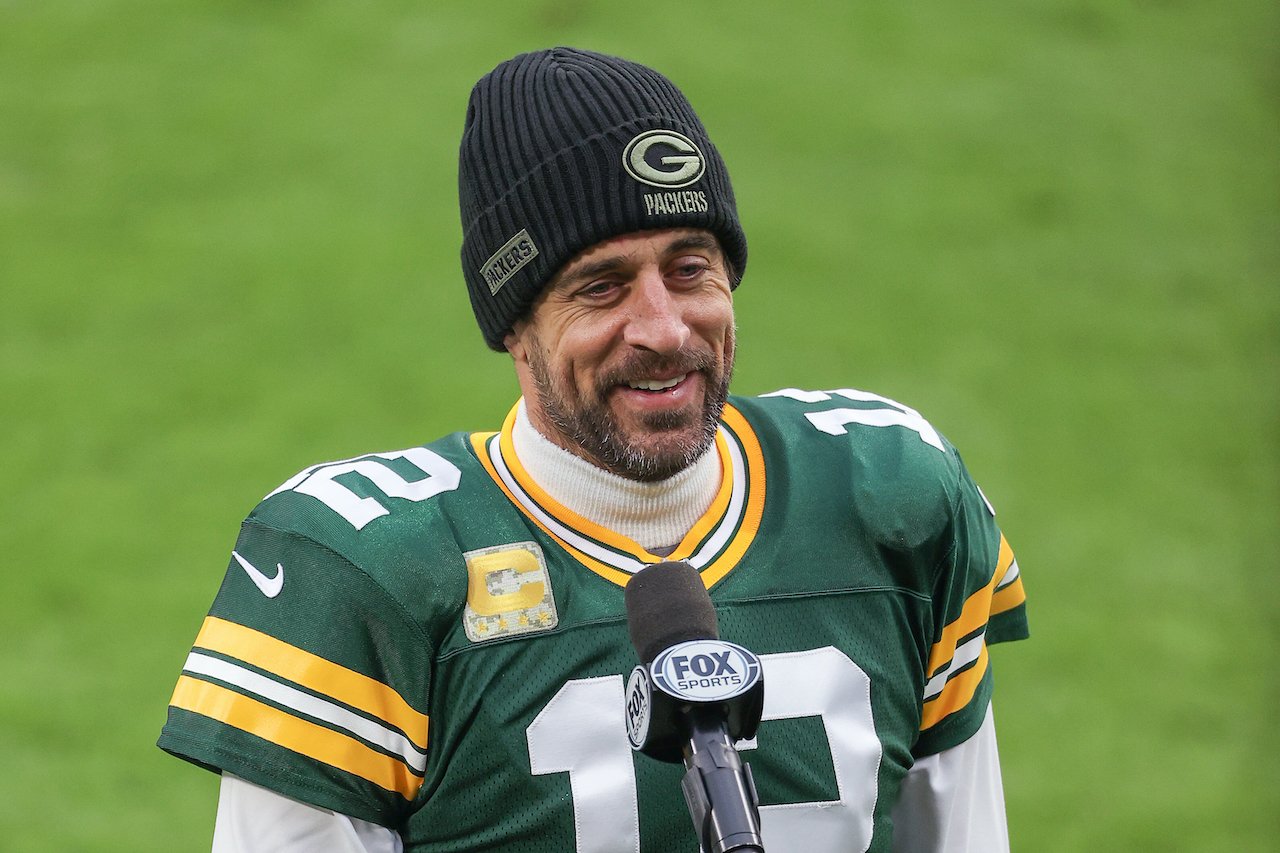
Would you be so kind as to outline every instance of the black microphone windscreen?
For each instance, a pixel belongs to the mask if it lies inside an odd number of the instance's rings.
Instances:
[[[641,664],[649,664],[664,649],[688,640],[719,638],[716,613],[700,574],[686,562],[665,562],[646,567],[631,577],[624,590],[625,602],[630,638]]]

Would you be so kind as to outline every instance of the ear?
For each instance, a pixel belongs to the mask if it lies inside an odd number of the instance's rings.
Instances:
[[[504,335],[503,343],[513,360],[514,371],[523,396],[532,406],[537,399],[537,383],[534,377],[530,361],[531,348],[537,345],[527,321],[517,321],[511,330]]]
[[[507,332],[503,339],[503,345],[516,363],[528,363],[528,352],[524,341],[527,322],[520,320],[513,325],[511,330]]]

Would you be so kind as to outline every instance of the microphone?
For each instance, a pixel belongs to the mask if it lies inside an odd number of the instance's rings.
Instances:
[[[631,578],[624,590],[630,639],[641,663],[633,671],[627,685],[625,715],[632,748],[660,761],[685,764],[682,790],[701,848],[706,853],[763,853],[757,793],[749,766],[742,762],[733,741],[755,737],[763,708],[762,668],[758,657],[743,647],[720,640],[715,610],[699,573],[685,562],[667,562],[645,567]]]

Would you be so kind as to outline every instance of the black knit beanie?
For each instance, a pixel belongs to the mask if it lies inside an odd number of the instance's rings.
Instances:
[[[622,59],[576,49],[561,47],[520,55],[501,64],[477,82],[471,93],[460,150],[459,189],[463,236],[462,265],[475,315],[489,347],[503,352],[503,339],[515,321],[525,313],[554,274],[577,253],[607,238],[643,230],[679,227],[705,228],[717,234],[737,285],[746,267],[747,249],[726,167],[688,101],[668,79],[648,67]]]

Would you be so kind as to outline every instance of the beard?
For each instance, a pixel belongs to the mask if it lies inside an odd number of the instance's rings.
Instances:
[[[723,363],[709,351],[682,350],[669,356],[639,351],[601,374],[589,394],[581,394],[570,381],[554,376],[539,342],[534,340],[529,348],[529,363],[542,413],[547,423],[559,435],[551,439],[609,472],[639,482],[661,481],[689,467],[712,447],[727,396],[733,367],[733,339],[730,335]],[[704,380],[702,406],[671,411],[639,413],[634,427],[621,423],[608,404],[610,392],[631,377],[674,373],[701,374]]]

